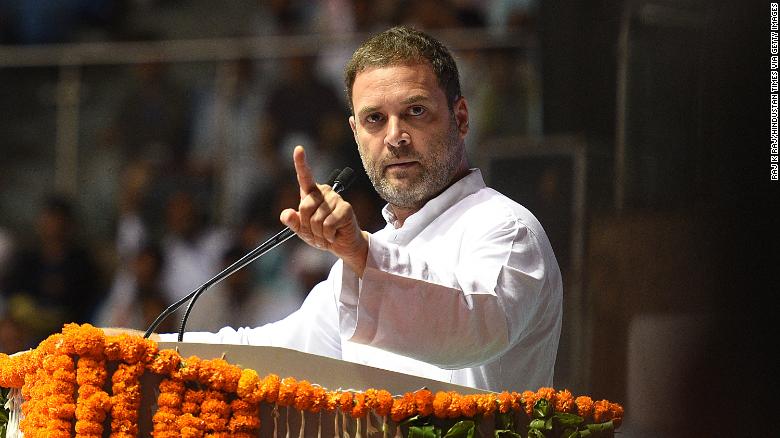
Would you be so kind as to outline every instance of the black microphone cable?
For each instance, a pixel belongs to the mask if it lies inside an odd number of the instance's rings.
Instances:
[[[162,321],[173,313],[185,303],[190,301],[182,321],[177,341],[182,342],[187,319],[197,298],[211,287],[257,259],[269,251],[292,237],[295,233],[287,227],[281,231],[235,262],[193,291],[164,310],[148,328],[144,335],[144,339],[152,335]],[[335,169],[328,178],[329,185],[332,185],[334,191],[340,193],[347,189],[354,179],[354,171],[347,166],[344,170]]]

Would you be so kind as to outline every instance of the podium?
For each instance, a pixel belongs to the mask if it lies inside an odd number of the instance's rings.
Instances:
[[[535,437],[584,436],[612,438],[623,417],[623,407],[607,400],[594,401],[588,396],[575,397],[570,391],[545,388],[533,391],[495,393],[282,348],[238,345],[156,342],[133,335],[105,335],[103,331],[90,325],[65,324],[63,331],[47,338],[36,349],[8,356],[0,353],[0,387],[9,389],[8,437],[20,437],[20,430],[31,437],[112,436],[120,437],[153,436],[158,438],[195,437],[375,438],[431,436],[465,437],[502,435]]]

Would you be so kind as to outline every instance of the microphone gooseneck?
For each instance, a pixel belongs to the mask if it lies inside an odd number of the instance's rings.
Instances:
[[[257,259],[296,234],[290,228],[285,228],[232,264],[184,297],[171,305],[162,312],[149,327],[145,333],[144,338],[148,338],[156,329],[164,319],[172,314],[185,303],[189,301],[185,314],[182,319],[177,341],[182,342],[187,320],[196,300],[207,290],[211,287]],[[347,167],[342,170],[336,169],[329,175],[328,182],[336,192],[340,193],[347,189],[354,179],[354,172],[351,168]]]

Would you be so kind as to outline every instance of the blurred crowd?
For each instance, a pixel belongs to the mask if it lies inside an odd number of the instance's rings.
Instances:
[[[160,312],[282,228],[277,217],[284,208],[297,206],[298,192],[290,154],[295,144],[304,144],[315,174],[323,181],[333,168],[348,166],[360,171],[358,179],[346,196],[353,205],[363,228],[372,231],[384,227],[380,201],[363,172],[348,123],[340,71],[352,48],[327,50],[317,55],[273,60],[238,59],[218,65],[219,80],[208,86],[191,86],[172,77],[167,64],[152,60],[133,66],[133,82],[113,114],[101,121],[95,149],[87,175],[103,175],[85,183],[83,191],[96,198],[106,198],[99,211],[85,211],[77,196],[54,193],[30,202],[37,210],[36,222],[20,232],[5,229],[0,215],[0,352],[15,352],[32,346],[67,322],[91,322],[97,325],[145,329]],[[429,30],[474,27],[502,30],[511,27],[533,31],[533,2],[528,0],[367,2],[362,0],[335,0],[316,2],[276,0],[258,3],[257,34],[310,34],[320,32],[368,32],[402,23]],[[225,325],[253,326],[279,319],[298,307],[311,287],[326,276],[335,258],[293,239],[221,283],[202,297],[189,319],[188,330],[216,330]],[[469,146],[473,148],[484,138],[534,133],[533,113],[538,95],[530,62],[510,48],[457,53],[463,84],[473,115]],[[1,0],[0,38],[4,44],[30,44],[78,41],[85,29],[104,29],[99,38],[116,40],[134,38],[121,17],[129,9],[164,7],[187,1],[124,0],[81,0],[38,2]],[[109,219],[110,237],[95,240],[83,215],[98,214]],[[178,318],[168,318],[157,331],[176,331]]]

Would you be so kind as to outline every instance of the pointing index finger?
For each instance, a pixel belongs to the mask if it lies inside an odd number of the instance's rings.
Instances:
[[[293,155],[294,165],[300,190],[300,195],[301,199],[305,198],[308,194],[317,189],[316,183],[306,159],[305,150],[301,145],[295,147]]]

